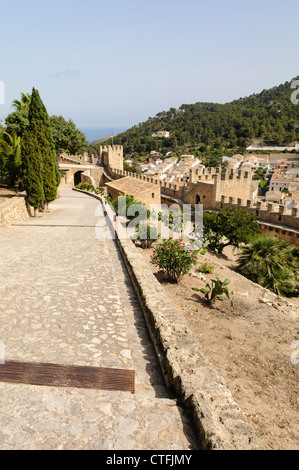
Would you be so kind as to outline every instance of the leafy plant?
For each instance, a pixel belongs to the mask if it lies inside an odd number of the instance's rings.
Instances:
[[[96,194],[100,194],[102,197],[105,193],[105,188],[101,187],[96,187],[95,190]]]
[[[176,232],[183,232],[186,225],[185,217],[184,216],[183,212],[179,209],[172,211],[168,211],[167,209],[160,212],[158,214],[158,220],[160,221],[168,227]]]
[[[129,208],[134,205],[139,205],[141,209],[144,209],[148,218],[149,212],[143,204],[135,199],[133,196],[129,195],[125,195],[125,196],[118,197],[112,201],[112,206],[117,215],[119,215],[121,211],[124,207],[122,207],[123,201],[124,201],[126,217],[131,220],[136,218],[139,214],[139,211],[137,211],[132,215],[128,215],[129,211]]]
[[[223,281],[222,282],[218,276],[217,276],[216,280],[212,280],[212,287],[210,284],[206,284],[206,288],[198,289],[199,288],[195,288],[191,289],[197,292],[201,292],[205,297],[207,303],[211,305],[211,304],[215,303],[216,300],[224,300],[225,298],[223,294],[227,297],[228,301],[229,299],[232,307],[233,303],[230,299],[230,295],[227,286],[231,282],[228,278]]]
[[[14,185],[15,183],[21,175],[21,138],[14,132],[12,135],[4,131],[0,138],[0,172],[3,176],[8,178],[9,184]]]
[[[286,296],[298,295],[298,274],[299,260],[296,248],[284,241],[277,238],[263,236],[259,236],[248,245],[241,248],[241,252],[238,258],[238,266],[240,272],[251,280],[279,295],[288,295]]]
[[[221,233],[214,232],[214,231],[210,229],[204,228],[204,239],[208,245],[210,250],[215,252],[222,253],[222,252],[224,248],[223,244],[224,245],[222,241],[223,237]]]
[[[215,267],[209,263],[203,263],[199,265],[198,270],[200,272],[206,274],[213,273]]]
[[[77,186],[78,189],[87,191],[92,192],[96,192],[96,188],[91,184],[87,183],[79,183]]]
[[[248,243],[251,239],[260,234],[260,230],[259,225],[255,216],[245,210],[238,207],[229,207],[229,208],[220,212],[204,212],[203,219],[203,228],[204,240],[208,241],[210,249],[222,253],[224,248],[229,245],[238,246],[243,243]]]
[[[140,224],[138,228],[137,226],[136,238],[135,236],[135,241],[139,241],[143,249],[144,248],[151,248],[153,243],[157,241],[159,237],[159,235],[158,231],[156,227],[152,227],[146,224]]]
[[[182,276],[188,273],[192,266],[196,264],[198,250],[188,247],[180,240],[167,239],[169,240],[163,240],[162,243],[157,245],[154,251],[151,259],[151,263],[163,271],[167,273],[168,277],[174,282],[179,282]]]

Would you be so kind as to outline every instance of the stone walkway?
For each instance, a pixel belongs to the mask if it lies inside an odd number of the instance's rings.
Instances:
[[[128,369],[136,370],[136,394],[67,388],[54,388],[0,383],[1,408],[0,413],[0,449],[33,450],[50,449],[169,450],[196,449],[193,435],[187,415],[166,389],[147,332],[143,316],[121,257],[114,241],[95,239],[95,226],[99,219],[95,215],[99,200],[65,188],[59,197],[50,207],[51,211],[35,219],[28,219],[17,225],[0,231],[0,341],[4,342],[6,360],[26,362],[42,362]]]

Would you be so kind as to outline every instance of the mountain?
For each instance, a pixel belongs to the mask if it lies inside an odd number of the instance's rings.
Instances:
[[[150,118],[145,122],[135,126],[115,138],[115,143],[123,145],[125,153],[135,154],[136,158],[147,155],[152,150],[160,150],[164,155],[170,151],[179,155],[183,152],[191,152],[200,157],[205,157],[211,165],[215,164],[222,153],[227,155],[242,151],[254,141],[263,142],[270,145],[289,145],[299,140],[299,105],[292,104],[291,97],[294,91],[291,87],[293,80],[291,81],[260,93],[223,104],[198,102],[194,104],[184,104],[178,109],[172,108],[168,111],[159,112],[154,118]],[[158,131],[170,131],[171,138],[156,138],[151,135]]]

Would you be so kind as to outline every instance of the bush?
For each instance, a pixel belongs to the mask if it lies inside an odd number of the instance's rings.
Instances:
[[[184,245],[184,243],[180,240],[167,239],[169,240],[163,240],[161,244],[157,245],[155,250],[151,259],[151,263],[163,271],[167,273],[168,277],[174,282],[178,282],[181,278],[181,277],[189,272],[192,266],[196,264],[198,250],[193,249]]]
[[[206,243],[207,243],[210,250],[215,252],[222,253],[223,249],[224,249],[224,245],[222,241],[223,238],[222,234],[212,231],[214,230],[204,228],[204,239]]]
[[[222,254],[224,248],[229,245],[238,246],[243,243],[248,243],[256,236],[260,234],[260,229],[256,216],[238,207],[229,207],[229,208],[220,212],[204,212],[203,221],[204,240],[209,241],[209,248]]]
[[[159,239],[159,235],[158,231],[156,227],[152,227],[146,224],[140,224],[139,228],[138,226],[137,228],[138,232],[136,235],[135,240],[140,242],[143,249],[144,248],[151,248],[152,244]]]
[[[78,189],[90,192],[96,192],[96,188],[91,184],[87,183],[79,183],[77,186]]]
[[[173,211],[163,210],[164,211],[158,213],[158,220],[160,221],[168,227],[175,232],[183,233],[181,232],[183,232],[186,225],[186,223],[183,212],[178,209]]]
[[[281,239],[264,236],[259,236],[247,246],[241,248],[241,252],[238,258],[238,266],[241,273],[251,280],[279,295],[288,295],[286,296],[298,295],[298,272],[299,262],[297,249]]]
[[[140,202],[136,200],[135,199],[134,197],[130,195],[126,195],[119,198],[119,197],[113,200],[112,204],[111,204],[113,208],[117,215],[119,215],[120,208],[119,207],[119,199],[125,198],[126,217],[132,220],[138,217],[139,213],[138,211],[133,215],[128,215],[129,208],[133,205],[138,205],[142,206],[145,210],[148,218],[149,213],[150,212],[146,210],[145,205]]]
[[[213,273],[215,268],[214,266],[208,263],[202,263],[198,268],[198,272],[206,274]]]
[[[95,190],[96,194],[98,194],[102,196],[104,196],[105,192],[105,188],[101,187],[97,187]]]

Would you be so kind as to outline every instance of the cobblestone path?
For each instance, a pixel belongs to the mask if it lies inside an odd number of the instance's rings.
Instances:
[[[41,387],[0,383],[1,406],[0,411],[0,449],[55,450],[83,449],[134,450],[146,449],[161,450],[195,449],[193,434],[184,411],[166,389],[147,332],[145,323],[122,259],[114,241],[95,239],[95,226],[99,219],[95,215],[99,201],[83,194],[65,188],[58,199],[51,204],[49,212],[35,219],[28,219],[17,225],[0,231],[0,340],[5,344],[5,359],[26,362],[43,362],[115,368],[132,369],[136,370],[136,394],[82,389]]]

